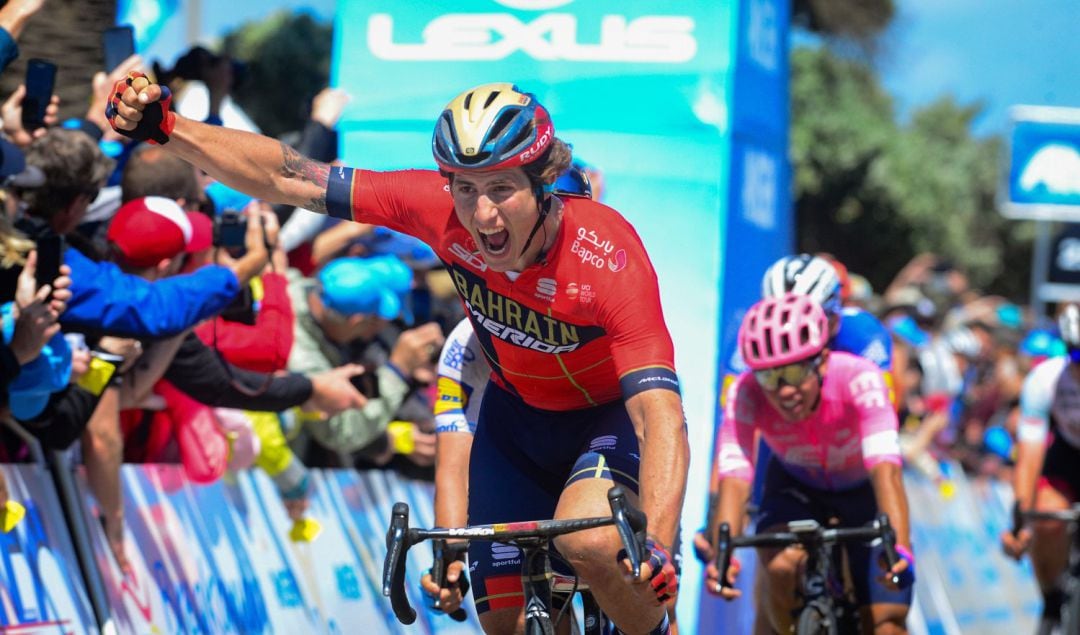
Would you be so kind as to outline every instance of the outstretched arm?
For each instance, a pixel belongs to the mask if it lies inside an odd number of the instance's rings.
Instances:
[[[231,187],[268,202],[289,204],[322,213],[326,212],[325,192],[331,166],[302,156],[286,144],[265,136],[201,123],[171,112],[173,119],[171,131],[166,131],[167,141],[164,147]],[[162,87],[151,82],[141,74],[133,78],[122,93],[111,123],[118,131],[135,132],[145,115],[149,115],[162,99]]]

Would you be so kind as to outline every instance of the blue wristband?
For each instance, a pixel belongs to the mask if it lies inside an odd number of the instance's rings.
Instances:
[[[0,309],[0,319],[2,319],[2,329],[3,343],[9,346],[14,336],[15,327],[14,308],[14,302],[6,302]]]

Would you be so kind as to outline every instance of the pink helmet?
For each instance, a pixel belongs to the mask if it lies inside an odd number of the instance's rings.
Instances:
[[[829,337],[828,321],[822,307],[807,296],[793,293],[788,293],[782,296],[765,298],[752,306],[743,319],[738,336],[739,349],[744,360],[752,370],[762,370],[787,365],[813,357],[824,349]]]

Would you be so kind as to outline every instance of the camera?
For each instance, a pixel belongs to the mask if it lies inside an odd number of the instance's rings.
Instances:
[[[214,219],[213,238],[213,246],[227,248],[234,255],[241,254],[245,251],[247,224],[248,220],[245,214],[241,211],[233,209],[226,209]]]
[[[357,390],[365,397],[369,399],[379,399],[380,393],[376,366],[369,364],[364,364],[364,373],[350,377],[350,381]]]

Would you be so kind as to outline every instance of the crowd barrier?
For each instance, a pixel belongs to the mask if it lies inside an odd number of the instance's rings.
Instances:
[[[177,465],[127,465],[122,469],[130,573],[122,575],[108,546],[84,477],[77,472],[75,482],[93,568],[99,573],[108,613],[100,628],[52,476],[40,464],[1,466],[12,498],[26,505],[26,518],[9,533],[0,534],[4,560],[0,572],[0,633],[413,633],[436,634],[479,633],[478,623],[469,603],[469,620],[461,624],[423,610],[418,586],[420,574],[431,564],[431,550],[421,547],[410,553],[407,588],[418,611],[417,623],[406,628],[398,624],[379,591],[387,521],[394,501],[409,502],[413,526],[433,524],[432,486],[383,471],[314,470],[315,487],[309,515],[322,524],[322,533],[312,542],[293,542],[289,537],[291,523],[271,481],[259,471],[245,472],[206,487],[189,483]],[[1011,497],[1007,484],[967,478],[954,468],[951,493],[914,474],[905,475],[918,565],[916,600],[908,625],[913,635],[1034,633],[1040,602],[1029,563],[1015,563],[1001,553],[997,536],[1008,526]],[[728,604],[705,596],[696,630],[700,632],[749,633],[752,620],[750,576],[743,576],[744,600]],[[753,570],[753,555],[745,554],[744,569]]]

